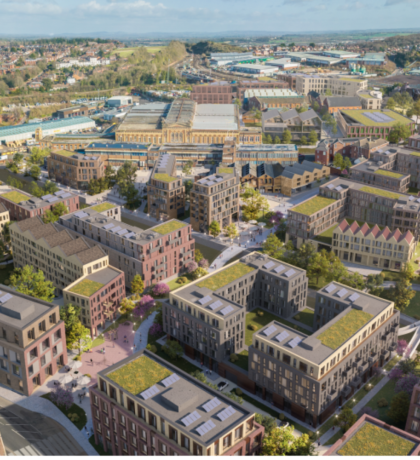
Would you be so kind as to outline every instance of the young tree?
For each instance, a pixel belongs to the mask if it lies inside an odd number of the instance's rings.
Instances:
[[[255,413],[255,421],[259,424],[265,427],[265,436],[266,436],[270,435],[273,431],[273,430],[277,429],[277,423],[275,418],[267,415],[263,415],[258,413]]]
[[[292,141],[292,135],[290,130],[286,129],[285,129],[282,136],[282,143],[285,144],[290,144]]]
[[[224,235],[231,239],[233,239],[237,237],[239,233],[238,234],[238,230],[235,224],[234,223],[230,224],[223,229]]]
[[[183,349],[181,345],[176,341],[167,340],[165,344],[162,348],[162,352],[163,350],[168,356],[171,360],[175,360],[182,356],[183,354]]]
[[[64,321],[66,336],[71,330],[80,320],[80,316],[81,308],[78,306],[72,304],[68,304],[60,309],[60,319]]]
[[[116,176],[114,171],[111,165],[109,164],[108,164],[105,169],[105,178],[108,184],[108,188],[112,188],[115,185],[116,181]]]
[[[406,391],[402,391],[395,395],[394,395],[391,401],[390,408],[387,414],[393,421],[393,425],[400,425],[405,424],[408,415],[410,403],[410,397]]]
[[[266,240],[263,244],[262,246],[263,250],[264,253],[269,255],[271,257],[278,259],[282,256],[284,252],[283,243],[279,240],[275,234],[269,234]]]
[[[128,319],[128,317],[133,311],[135,307],[135,304],[131,299],[125,298],[123,299],[122,299],[120,303],[119,312],[123,315],[125,315]]]
[[[30,175],[34,180],[38,180],[41,175],[41,170],[39,166],[35,165],[33,165],[30,170]]]
[[[354,414],[351,408],[349,407],[344,407],[338,416],[334,418],[334,426],[341,428],[344,433],[348,431],[349,428],[351,428],[357,420],[357,414]]]
[[[263,444],[262,455],[267,456],[301,455],[313,455],[314,449],[308,435],[304,434],[299,437],[295,437],[293,433],[294,426],[282,427],[272,430],[270,434],[264,437]]]
[[[348,171],[347,172],[349,173],[350,168],[353,166],[351,161],[350,158],[346,157],[344,157],[343,162],[343,169]]]
[[[244,203],[243,210],[243,216],[248,220],[256,220],[260,215],[261,211],[269,209],[269,204],[266,198],[262,196],[260,192],[249,187],[248,186],[245,193],[241,197]]]
[[[386,104],[386,108],[391,109],[389,110],[394,110],[396,106],[395,100],[391,97],[390,97],[387,102]]]
[[[22,268],[16,268],[10,276],[10,282],[11,286],[15,287],[17,292],[31,296],[49,302],[55,297],[55,288],[51,281],[45,280],[44,274],[41,270],[35,271],[33,266],[26,265]]]
[[[281,141],[279,137],[277,136],[275,136],[274,143],[275,144],[281,144]]]
[[[420,379],[417,375],[410,373],[405,375],[404,375],[396,382],[395,389],[395,393],[404,392],[406,392],[411,399],[411,397],[415,386],[419,383]]]
[[[201,259],[205,258],[204,257],[200,250],[196,248],[195,251],[195,262],[197,262],[198,263]]]
[[[325,96],[332,96],[332,93],[330,89],[327,89],[325,92]]]
[[[204,259],[202,259],[198,262],[198,266],[201,268],[206,269],[209,267],[209,262],[208,260],[203,258]]]
[[[59,217],[68,213],[69,211],[68,209],[63,202],[61,202],[54,206],[52,211],[49,210],[45,212],[44,217],[43,215],[43,220],[45,224],[52,223],[58,221]]]
[[[55,183],[48,180],[45,183],[44,188],[45,194],[53,194],[58,191],[59,191],[59,188]]]
[[[186,175],[191,175],[192,173],[193,162],[192,160],[188,160],[183,167],[182,172]]]
[[[220,224],[216,221],[214,221],[210,224],[209,229],[209,233],[215,238],[221,233]]]
[[[303,145],[308,145],[308,138],[304,135],[303,135],[300,140],[302,146]]]
[[[184,182],[185,192],[186,200],[189,201],[190,201],[190,193],[193,187],[193,182],[192,180],[188,180]]]
[[[298,263],[301,268],[307,269],[308,266],[312,259],[316,253],[317,252],[314,246],[310,243],[303,243],[300,247],[297,252],[297,257]],[[320,255],[324,256],[323,254]]]
[[[316,101],[315,101],[312,103],[312,107],[314,111],[318,112],[320,110],[320,106],[318,102]]]
[[[67,346],[72,349],[76,350],[78,349],[80,354],[85,351],[91,348],[92,344],[92,340],[89,329],[82,325],[82,324],[79,320],[72,328],[66,336]]]
[[[156,297],[157,296],[163,296],[169,294],[170,290],[169,286],[166,283],[160,282],[154,286],[152,290],[152,294]]]
[[[189,274],[193,273],[198,267],[198,263],[194,261],[192,261],[187,264],[186,269]]]
[[[411,132],[409,126],[401,123],[396,123],[393,127],[389,135],[389,142],[394,143],[399,143],[400,139],[405,141],[411,134]]]
[[[315,145],[317,143],[318,139],[317,132],[316,134],[315,130],[311,130],[309,134],[308,141],[309,144],[311,145]]]
[[[327,277],[329,270],[329,266],[328,260],[319,253],[315,253],[311,258],[308,264],[307,269],[307,276],[310,278],[316,278],[317,285],[320,277]]]
[[[141,295],[143,293],[144,289],[144,283],[142,278],[141,275],[137,274],[136,274],[133,279],[131,285],[131,291],[133,294],[137,294]]]
[[[264,143],[269,144],[273,144],[273,140],[271,136],[272,135],[267,134],[265,140],[267,141]]]
[[[338,169],[343,170],[344,168],[344,161],[343,157],[340,153],[336,153],[334,156],[333,163],[334,167]]]
[[[60,386],[50,393],[50,401],[57,405],[55,406],[61,407],[67,410],[71,408],[74,402],[73,395],[70,389],[66,389]]]
[[[191,278],[194,280],[196,280],[208,274],[208,273],[204,268],[200,267],[198,267],[195,271],[191,273]]]

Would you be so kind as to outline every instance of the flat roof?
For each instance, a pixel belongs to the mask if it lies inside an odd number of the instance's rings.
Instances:
[[[15,204],[17,204],[23,208],[29,211],[55,205],[73,198],[78,197],[78,195],[72,193],[67,191],[61,190],[52,194],[48,194],[44,195],[40,198],[36,197],[25,192],[20,190],[12,190],[0,194],[1,197]]]
[[[356,109],[348,109],[339,111],[348,118],[348,122],[352,125],[352,124],[364,126],[390,127],[398,123],[408,124],[414,122],[411,119],[389,109],[378,110]],[[382,118],[385,121],[378,121]]]
[[[81,280],[74,283],[66,288],[65,287],[65,291],[84,296],[89,297],[93,295],[101,289],[106,285],[116,279],[122,272],[110,266],[104,268],[86,276]]]
[[[197,104],[195,111],[195,115],[192,124],[192,130],[226,130],[234,131],[239,130],[239,122],[236,110],[236,106],[233,104]]]

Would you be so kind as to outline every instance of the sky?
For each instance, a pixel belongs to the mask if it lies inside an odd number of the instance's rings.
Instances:
[[[419,28],[420,0],[257,0],[165,0],[0,0],[0,34],[41,34],[47,36],[58,36],[63,33],[81,34],[100,32],[157,33],[161,32],[180,33],[214,33],[234,31],[265,31],[276,32],[280,35],[287,32],[330,31]]]

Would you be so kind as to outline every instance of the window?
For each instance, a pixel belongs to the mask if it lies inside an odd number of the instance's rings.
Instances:
[[[242,425],[236,429],[234,435],[235,433],[235,440],[238,439],[242,438],[242,435],[243,429]]]
[[[225,449],[231,446],[231,434],[230,434],[224,438],[223,439],[223,445],[224,449]]]

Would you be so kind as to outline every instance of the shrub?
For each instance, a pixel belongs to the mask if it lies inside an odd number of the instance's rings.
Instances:
[[[279,416],[279,419],[282,421],[284,421],[286,417],[285,416],[285,415],[281,413]]]
[[[243,395],[243,391],[239,388],[237,387],[235,390],[237,396],[241,396]]]
[[[259,330],[257,329],[259,328],[255,325],[252,324],[248,326],[250,330],[255,331]]]
[[[79,421],[79,415],[78,415],[75,413],[70,413],[69,415],[68,413],[68,418],[74,423]]]
[[[378,399],[377,405],[379,408],[386,407],[388,406],[388,402],[387,399],[383,398],[382,397],[379,401]]]
[[[157,347],[155,345],[151,344],[147,344],[146,349],[154,353],[158,352],[157,351]]]
[[[295,316],[294,319],[298,321],[300,320],[300,315],[299,314]]]
[[[258,310],[257,313],[258,316],[262,317],[264,314],[264,312],[260,310]]]
[[[204,268],[198,267],[196,270],[191,273],[191,275],[190,275],[193,280],[196,280],[203,276],[207,275],[208,273]]]
[[[232,353],[230,356],[230,361],[233,363],[237,361],[238,361],[239,358],[238,357],[236,354]]]
[[[207,269],[209,267],[209,263],[208,260],[203,258],[204,259],[202,259],[198,262],[198,266],[202,268]]]
[[[197,263],[192,261],[186,267],[187,272],[190,274],[191,274],[198,268],[198,264]]]

